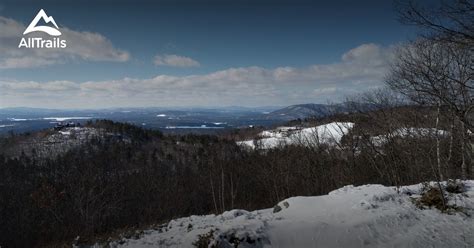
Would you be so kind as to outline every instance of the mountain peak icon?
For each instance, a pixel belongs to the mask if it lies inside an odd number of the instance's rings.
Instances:
[[[44,32],[52,36],[57,36],[61,35],[61,32],[57,29],[59,29],[53,17],[51,16],[47,16],[47,15],[43,9],[41,9],[33,20],[23,33],[23,35],[33,32],[38,31]],[[41,19],[43,19],[45,23],[51,23],[57,28],[55,28],[48,26],[36,26],[40,20]]]

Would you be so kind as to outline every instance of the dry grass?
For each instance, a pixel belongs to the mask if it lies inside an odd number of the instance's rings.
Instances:
[[[425,183],[422,189],[421,197],[414,200],[414,204],[421,209],[431,208],[434,207],[438,209],[442,212],[450,214],[457,212],[463,212],[462,208],[458,206],[449,204],[449,200],[452,194],[459,194],[465,192],[465,188],[463,183],[459,181],[449,180],[445,187],[441,187],[432,185]]]
[[[446,205],[444,202],[442,193],[439,188],[433,187],[432,187],[422,194],[422,195],[418,200],[419,207],[422,206],[431,207],[429,208],[434,207],[442,211],[446,210]]]
[[[212,230],[207,233],[199,235],[198,236],[198,240],[193,243],[194,246],[198,248],[208,248],[211,242],[213,241],[214,237],[214,230]]]

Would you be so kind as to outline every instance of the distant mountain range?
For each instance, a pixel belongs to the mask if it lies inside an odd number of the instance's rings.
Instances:
[[[292,105],[285,107],[270,106],[254,107],[233,106],[208,108],[204,107],[131,107],[95,109],[58,109],[36,108],[21,107],[5,108],[0,108],[0,115],[6,115],[10,114],[19,115],[35,115],[48,114],[71,113],[107,113],[120,112],[124,113],[131,112],[166,112],[170,113],[175,112],[186,112],[209,113],[216,112],[239,113],[240,117],[244,113],[251,114],[253,118],[257,114],[261,114],[267,119],[288,120],[301,119],[311,117],[323,117],[332,114],[350,111],[346,104],[319,104],[309,103],[307,104],[302,104]],[[365,106],[361,109],[373,109],[369,106]]]
[[[293,105],[280,109],[273,111],[267,115],[267,119],[278,119],[290,121],[290,120],[301,119],[312,117],[318,118],[327,116],[333,114],[337,113],[346,112],[348,108],[341,104],[332,105],[322,104],[300,104],[296,105]]]
[[[118,107],[114,108],[92,109],[54,109],[44,108],[22,107],[14,107],[0,108],[0,114],[32,114],[55,113],[69,113],[73,112],[78,113],[99,113],[108,112],[106,113],[115,112],[137,112],[166,111],[180,111],[193,112],[191,111],[200,112],[270,112],[282,108],[281,106],[264,106],[254,107],[232,106],[226,106],[224,107]]]

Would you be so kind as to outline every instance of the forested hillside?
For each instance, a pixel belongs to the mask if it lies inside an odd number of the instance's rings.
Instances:
[[[436,135],[430,132],[417,135],[386,135],[395,130],[406,127],[430,127],[431,123],[426,117],[427,110],[406,107],[330,117],[318,121],[323,124],[333,121],[350,121],[354,123],[353,128],[336,143],[331,145],[315,142],[310,145],[292,144],[264,150],[250,149],[237,145],[235,133],[221,136],[191,135],[176,136],[164,135],[157,131],[147,130],[127,124],[104,121],[90,122],[81,129],[94,130],[95,135],[79,143],[70,141],[83,136],[62,135],[63,145],[76,144],[49,157],[39,156],[32,152],[16,154],[3,153],[0,157],[1,179],[0,196],[7,204],[0,205],[1,232],[0,243],[15,246],[34,246],[71,241],[79,235],[81,242],[90,242],[119,229],[133,228],[164,222],[177,217],[198,214],[220,213],[235,208],[250,210],[271,207],[276,203],[291,196],[321,195],[348,184],[360,185],[370,183],[379,183],[387,185],[402,185],[437,179],[432,166],[437,156],[434,147]],[[461,177],[458,141],[459,137],[446,121],[442,121],[448,135],[441,137],[443,158],[447,163],[442,172],[446,177],[457,178]],[[41,142],[37,137],[48,137],[59,132],[47,130],[43,132],[12,136],[1,140],[2,151],[28,149],[22,141],[32,139]],[[375,136],[385,135],[382,143],[373,141]]]

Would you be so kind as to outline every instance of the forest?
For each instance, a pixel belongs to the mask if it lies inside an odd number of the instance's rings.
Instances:
[[[290,145],[268,150],[252,150],[236,145],[234,138],[252,130],[243,130],[219,136],[201,135],[164,135],[158,131],[141,129],[132,125],[103,120],[87,123],[88,127],[98,129],[118,135],[93,138],[84,144],[49,158],[44,158],[23,154],[16,157],[0,156],[1,179],[0,196],[6,204],[0,205],[1,233],[1,243],[13,246],[43,246],[70,241],[79,236],[81,242],[89,243],[116,230],[127,230],[164,222],[177,217],[198,214],[220,213],[232,209],[244,209],[251,210],[271,207],[281,200],[293,196],[321,195],[345,185],[375,183],[387,185],[404,185],[440,179],[439,175],[449,178],[460,178],[472,172],[470,167],[463,175],[462,166],[462,136],[457,125],[452,126],[448,118],[441,118],[438,129],[450,130],[450,135],[439,137],[431,135],[402,137],[388,136],[388,140],[381,145],[375,145],[370,137],[404,127],[425,127],[435,125],[436,108],[405,106],[381,109],[368,112],[337,115],[319,120],[301,120],[301,125],[314,125],[334,121],[352,121],[357,124],[335,147],[321,144],[310,146]],[[12,136],[1,140],[1,147],[13,146],[30,134]],[[442,163],[440,172],[435,166],[439,154]],[[437,154],[437,139],[441,146]],[[387,96],[379,91],[377,97]]]

